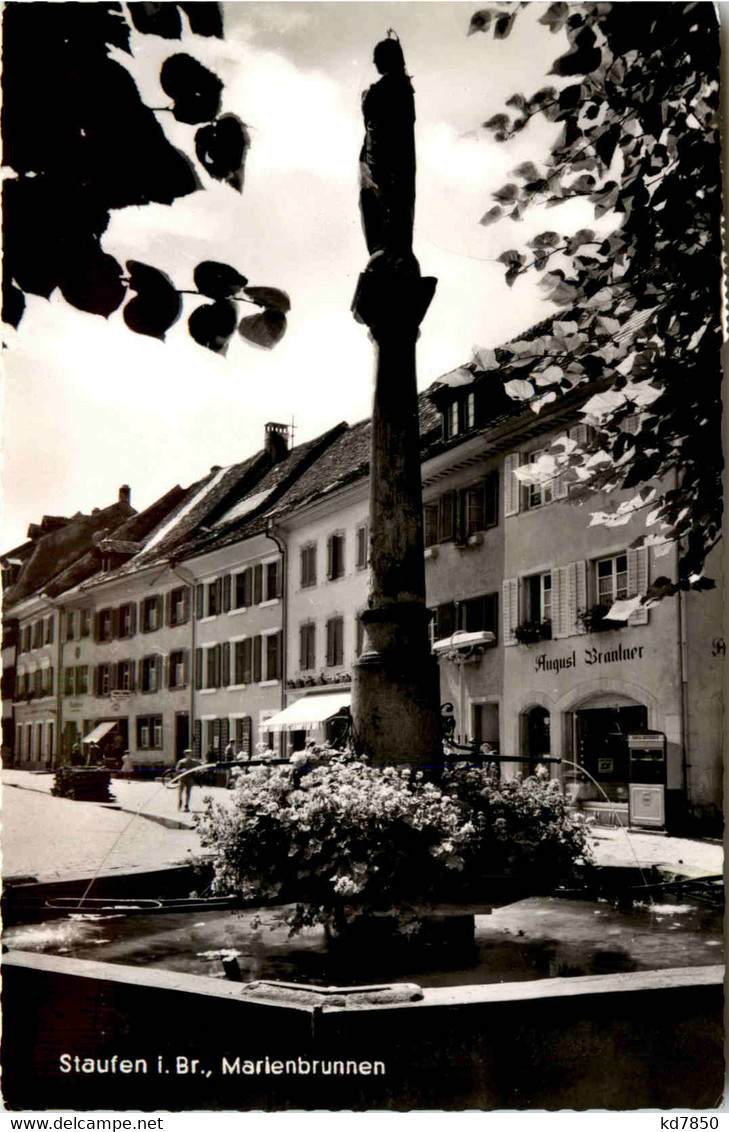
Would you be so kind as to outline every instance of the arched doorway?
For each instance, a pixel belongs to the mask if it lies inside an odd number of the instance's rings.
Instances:
[[[540,760],[551,755],[551,741],[550,712],[546,708],[536,704],[523,714],[523,750],[528,766],[528,773],[533,773]]]
[[[581,776],[581,796],[586,800],[627,804],[628,796],[628,734],[645,731],[648,726],[648,707],[625,696],[606,695],[594,697],[576,706],[572,713],[572,747],[574,761],[590,775],[594,782]]]

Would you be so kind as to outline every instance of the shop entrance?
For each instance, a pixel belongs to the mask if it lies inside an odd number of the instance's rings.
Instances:
[[[177,712],[175,715],[175,764],[182,758],[184,751],[190,747],[190,737],[189,716],[189,712]]]
[[[646,706],[635,704],[627,706],[605,707],[597,706],[593,707],[585,706],[573,713],[573,730],[575,761],[581,766],[599,783],[604,795],[588,780],[584,786],[583,798],[598,801],[605,801],[605,794],[611,802],[627,803],[629,774],[628,734],[645,731],[648,723]]]

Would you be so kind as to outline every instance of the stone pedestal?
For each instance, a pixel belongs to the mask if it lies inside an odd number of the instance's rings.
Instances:
[[[353,305],[355,317],[369,326],[376,350],[376,373],[373,405],[370,476],[370,556],[371,584],[368,610],[361,616],[365,631],[365,646],[354,671],[352,712],[356,745],[376,766],[401,764],[435,766],[442,764],[437,661],[431,655],[428,633],[429,612],[425,604],[425,586],[419,429],[415,353],[419,325],[435,291],[436,279],[422,278],[416,269],[367,272],[361,275]]]

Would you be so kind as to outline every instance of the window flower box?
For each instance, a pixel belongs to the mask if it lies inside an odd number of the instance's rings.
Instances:
[[[528,645],[552,638],[552,625],[551,620],[547,619],[542,621],[534,620],[527,620],[518,625],[514,629],[514,636],[518,644],[523,644]]]

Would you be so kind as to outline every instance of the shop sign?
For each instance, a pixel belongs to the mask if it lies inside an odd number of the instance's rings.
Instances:
[[[576,668],[579,664],[589,667],[620,663],[644,659],[645,646],[626,646],[621,643],[615,648],[602,650],[595,647],[585,648],[579,653],[575,650],[568,654],[557,656],[551,656],[546,653],[541,654],[535,658],[535,671],[556,672]]]
[[[82,701],[74,700],[66,701],[66,706],[68,710],[72,713],[81,712],[83,704]]]

